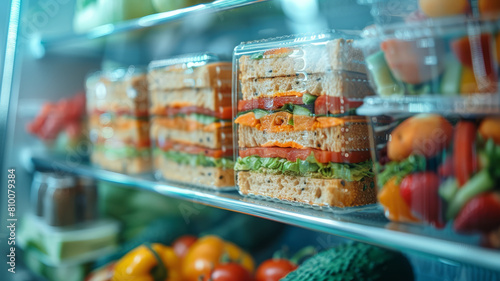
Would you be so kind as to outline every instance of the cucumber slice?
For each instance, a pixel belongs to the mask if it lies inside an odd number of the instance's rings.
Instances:
[[[439,194],[442,198],[448,202],[450,202],[455,196],[458,190],[458,186],[456,180],[452,178],[450,178],[440,185],[439,190]]]
[[[293,114],[296,115],[311,116],[311,111],[309,109],[299,106],[295,105],[293,110]]]
[[[381,51],[367,57],[366,60],[368,68],[369,69],[377,88],[378,93],[383,96],[400,95],[404,95],[404,90],[399,83],[395,80],[387,63],[385,59],[384,53]]]
[[[263,117],[268,114],[268,112],[264,110],[260,109],[257,109],[253,110],[256,120],[257,119],[259,119]]]
[[[483,169],[471,178],[469,180],[465,185],[460,188],[453,199],[450,203],[446,215],[447,219],[451,220],[456,217],[465,204],[477,195],[484,192],[491,190],[494,186],[494,181],[490,175],[487,169]]]
[[[302,99],[304,103],[304,104],[309,105],[314,103],[317,98],[317,96],[315,96],[308,94],[304,94],[302,98]]]
[[[451,56],[447,60],[445,69],[442,78],[441,82],[440,91],[443,95],[450,96],[460,95],[460,90],[462,71],[462,66],[460,62]]]

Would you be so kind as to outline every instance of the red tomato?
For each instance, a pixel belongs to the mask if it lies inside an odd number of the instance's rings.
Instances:
[[[370,151],[352,151],[347,153],[345,152],[333,152],[314,149],[299,149],[291,148],[269,147],[257,147],[253,148],[239,149],[239,157],[246,157],[254,155],[264,158],[284,158],[293,162],[297,160],[297,159],[306,160],[309,155],[313,153],[316,160],[320,163],[326,163],[330,162],[339,163],[358,163],[366,161],[370,159]]]
[[[186,107],[166,107],[165,110],[165,115],[171,116],[171,115],[196,113],[206,115],[213,116],[220,119],[231,119],[232,117],[232,107],[220,107],[218,111],[213,111],[209,109],[201,107],[193,106],[188,106]]]
[[[253,281],[251,274],[241,265],[237,263],[227,263],[223,264],[218,264],[211,272],[210,276],[204,276],[203,280],[206,281]]]
[[[177,257],[182,258],[186,255],[190,247],[197,241],[197,237],[195,236],[189,235],[185,235],[180,237],[173,242],[172,247],[177,256]]]
[[[301,105],[299,104],[304,104],[302,97],[292,96],[282,96],[284,97],[264,98],[260,98],[249,100],[240,100],[238,103],[238,112],[246,111],[254,109],[275,110],[283,106],[288,103],[296,104]]]
[[[492,37],[488,34],[481,34],[479,40],[474,40],[473,44],[478,46],[479,50],[475,50],[471,48],[471,44],[470,39],[474,38],[464,37],[460,39],[456,40],[451,43],[451,47],[455,55],[460,62],[464,65],[474,70],[475,74],[484,67],[485,73],[481,76],[485,77],[489,77],[494,69],[491,50],[492,42]],[[477,59],[481,57],[482,54],[482,61],[473,61],[473,57]]]
[[[297,268],[297,265],[286,259],[271,259],[262,263],[258,268],[256,272],[256,281],[278,281],[289,273],[293,271]]]
[[[157,142],[158,147],[165,151],[172,150],[183,152],[190,154],[203,154],[206,156],[215,158],[228,157],[233,156],[233,150],[231,149],[221,150],[223,149],[211,149],[199,146],[185,144],[171,141],[167,141],[161,145]]]
[[[364,103],[361,101],[357,101],[346,99],[348,98],[329,96],[324,95],[317,98],[315,102],[315,114],[320,115],[325,115],[329,113],[333,114],[337,114],[347,112],[348,110],[360,107]]]
[[[474,123],[466,121],[460,121],[455,128],[453,154],[454,174],[458,182],[459,187],[463,186],[468,181],[472,174],[476,172],[478,163],[477,160],[475,145],[476,135],[477,130]]]
[[[404,178],[400,185],[400,192],[401,196],[410,208],[414,214],[438,228],[444,227],[442,216],[442,204],[438,192],[440,181],[439,177],[434,172],[424,172],[420,173],[412,174]]]

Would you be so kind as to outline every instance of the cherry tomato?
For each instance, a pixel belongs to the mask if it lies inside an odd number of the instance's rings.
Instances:
[[[237,263],[226,263],[224,264],[219,264],[214,268],[209,276],[204,276],[203,280],[206,281],[253,281],[252,275],[244,267]]]
[[[297,268],[297,265],[286,259],[271,259],[262,263],[259,267],[256,272],[256,281],[278,281],[289,273],[293,271]]]
[[[444,227],[442,216],[442,206],[438,191],[440,183],[439,177],[434,172],[423,172],[421,173],[412,174],[404,178],[400,185],[400,190],[401,196],[408,205],[412,211],[424,220],[439,228]]]
[[[475,146],[476,134],[476,127],[474,123],[466,121],[462,121],[457,124],[455,131],[454,140],[453,156],[454,160],[454,173],[456,178],[458,182],[459,187],[463,186],[469,179],[473,173],[477,171],[477,159]]]
[[[183,258],[187,253],[190,247],[197,241],[197,237],[195,236],[189,235],[185,235],[180,237],[173,242],[172,247],[174,251],[179,258]]]

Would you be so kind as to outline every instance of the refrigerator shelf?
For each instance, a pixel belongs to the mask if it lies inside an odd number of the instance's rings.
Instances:
[[[97,39],[107,39],[114,36],[153,27],[183,19],[189,17],[193,17],[205,14],[212,14],[254,4],[268,1],[270,0],[218,0],[211,2],[160,13],[152,14],[138,18],[128,20],[121,22],[101,25],[83,33],[74,33],[60,34],[49,36],[33,37],[29,45],[30,50],[33,56],[37,58],[42,58],[49,52],[67,48],[70,50],[58,51],[60,53],[72,56],[85,54],[88,56],[98,56],[102,52],[102,48],[105,42]],[[137,37],[133,35],[130,37]]]
[[[465,236],[454,233],[449,226],[442,230],[438,230],[423,226],[389,222],[384,215],[382,209],[378,208],[361,209],[350,212],[327,212],[311,208],[307,208],[251,198],[243,197],[236,192],[220,192],[192,187],[187,185],[159,182],[155,181],[153,175],[147,174],[139,176],[131,176],[103,170],[92,166],[82,161],[70,161],[66,158],[59,157],[52,155],[39,155],[31,158],[35,168],[49,170],[64,173],[71,173],[104,181],[126,185],[194,203],[219,208],[272,220],[313,230],[323,232],[389,248],[413,252],[440,259],[475,265],[496,271],[500,271],[500,251],[486,248],[480,246],[481,237],[474,235]],[[199,205],[193,205],[199,208],[204,208]]]

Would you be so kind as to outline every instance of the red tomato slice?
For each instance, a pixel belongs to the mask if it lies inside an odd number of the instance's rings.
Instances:
[[[477,160],[475,144],[477,130],[474,123],[467,121],[462,121],[457,124],[455,129],[453,153],[453,159],[454,173],[460,187],[464,185],[468,181],[472,174],[477,171]]]
[[[266,98],[261,98],[249,100],[240,100],[238,103],[238,112],[246,111],[256,109],[271,110],[275,110],[284,106],[285,104],[290,103],[299,105],[304,103],[302,97],[292,96],[282,96],[284,97]]]
[[[161,145],[157,141],[157,146],[164,151],[174,150],[190,154],[194,154],[196,155],[202,153],[206,156],[216,158],[228,157],[233,156],[233,150],[231,149],[221,150],[223,149],[210,149],[203,147],[194,145],[190,145],[171,141],[167,141]]]
[[[333,152],[314,149],[299,149],[291,148],[269,147],[257,147],[253,148],[244,148],[239,150],[239,157],[246,157],[254,155],[264,158],[283,158],[293,162],[297,160],[297,159],[306,160],[312,151],[316,160],[320,163],[326,163],[330,162],[339,163],[358,163],[366,161],[370,159],[370,152],[366,151],[360,152],[361,151],[341,152]]]
[[[213,116],[219,119],[232,119],[232,107],[220,107],[218,111],[213,111],[209,109],[201,107],[193,106],[189,106],[185,107],[166,107],[164,113],[168,116],[180,114],[187,114],[196,113],[206,115]]]
[[[320,115],[325,115],[329,113],[334,114],[339,114],[347,112],[348,110],[360,107],[364,103],[361,101],[357,101],[351,100],[343,97],[325,96],[325,95],[317,98],[315,102],[315,114]]]
[[[494,69],[491,51],[492,41],[492,37],[488,34],[481,34],[480,40],[474,40],[472,44],[477,45],[478,50],[476,50],[471,47],[471,43],[469,37],[464,37],[460,39],[456,40],[451,43],[451,47],[455,55],[462,64],[466,66],[475,70],[475,72],[484,66],[485,70],[484,77],[489,77]],[[473,58],[477,59],[481,57],[482,54],[482,61],[473,61]],[[481,54],[474,54],[473,50]]]

